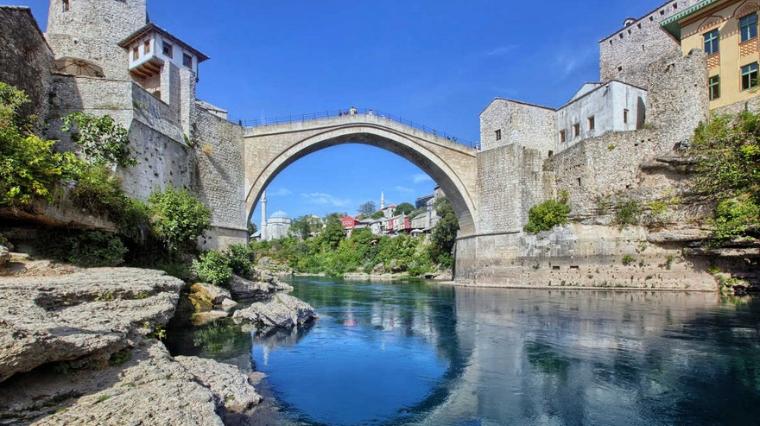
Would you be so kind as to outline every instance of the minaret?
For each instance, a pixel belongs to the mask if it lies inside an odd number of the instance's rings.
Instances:
[[[266,207],[267,201],[266,196],[266,192],[264,191],[261,198],[261,223],[260,227],[261,227],[260,231],[261,241],[267,241],[267,218]]]
[[[380,210],[384,209],[385,207],[385,205],[384,192],[381,192],[380,205]]]

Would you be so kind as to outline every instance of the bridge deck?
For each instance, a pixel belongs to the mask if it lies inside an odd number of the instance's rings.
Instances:
[[[369,110],[363,110],[352,114],[348,112],[333,114],[328,113],[307,115],[279,120],[273,120],[265,122],[253,122],[245,127],[245,137],[255,137],[274,134],[304,131],[324,128],[339,127],[349,125],[355,126],[364,124],[372,126],[383,126],[402,133],[452,148],[477,151],[479,147],[478,143],[466,142],[457,138],[424,126],[389,115]]]

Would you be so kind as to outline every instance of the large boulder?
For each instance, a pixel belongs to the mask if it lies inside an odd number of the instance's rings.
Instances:
[[[251,324],[260,330],[275,328],[284,328],[288,329],[308,323],[317,317],[314,309],[308,304],[294,297],[287,294],[275,294],[267,300],[253,303],[248,307],[244,309],[236,311],[233,315],[233,321],[238,324],[244,323]]]
[[[234,367],[209,360],[187,357],[172,358],[162,343],[154,340],[146,340],[139,343],[119,365],[113,364],[101,370],[74,370],[65,375],[39,371],[15,377],[0,387],[0,418],[9,423],[33,423],[43,425],[87,424],[164,425],[222,425],[227,413],[239,413],[252,407],[261,401],[246,377]]]
[[[211,311],[216,306],[220,306],[225,299],[229,299],[231,295],[229,291],[218,286],[202,283],[196,283],[191,285],[189,295],[188,297],[196,312],[202,312]]]
[[[60,361],[74,361],[96,365],[105,363],[112,354],[129,346],[137,339],[165,325],[173,316],[183,282],[160,271],[129,268],[96,268],[58,276],[20,277],[0,277],[0,379],[0,383],[17,373],[29,371],[44,364]]]
[[[287,292],[292,291],[292,287],[265,273],[257,272],[258,281],[254,281],[248,280],[238,276],[234,275],[229,284],[230,291],[233,297],[237,300],[256,300],[268,298],[272,294],[278,292]]]
[[[194,313],[191,317],[191,321],[194,326],[202,326],[220,319],[225,318],[229,316],[229,312],[221,310],[210,310],[212,311],[200,312]]]

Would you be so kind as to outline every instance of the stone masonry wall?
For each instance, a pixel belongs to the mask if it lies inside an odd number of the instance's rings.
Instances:
[[[48,94],[50,90],[53,55],[29,9],[20,7],[1,6],[0,11],[0,56],[0,81],[13,85],[25,91],[32,102],[21,112],[25,114],[36,114],[43,122],[48,115]]]
[[[659,26],[661,21],[695,4],[699,0],[676,0],[668,2],[600,41],[600,76],[603,81],[617,79],[634,85],[647,86],[647,68],[650,63],[657,61],[664,57],[681,52],[680,47],[676,41]]]
[[[204,243],[207,248],[225,246],[229,239],[244,240],[247,236],[247,220],[245,208],[245,174],[243,166],[243,131],[242,127],[222,119],[200,107],[195,107],[193,115],[193,131],[190,137],[195,145],[199,178],[197,191],[201,199],[212,211],[212,226],[216,231],[209,234],[209,239]],[[218,242],[218,236],[223,236],[224,240]]]
[[[57,58],[66,57],[80,58],[92,61],[102,67],[107,78],[125,80],[129,80],[128,69],[128,53],[118,43],[145,25],[147,21],[146,0],[70,0],[70,9],[64,12],[61,0],[50,1],[47,32],[46,36]]]
[[[480,118],[481,126],[481,143],[483,151],[509,144],[515,144],[539,150],[546,156],[550,150],[556,152],[555,122],[556,118],[555,110],[548,108],[502,99],[495,99],[481,114]],[[496,140],[496,130],[501,130],[501,140]]]
[[[650,75],[660,75],[648,86],[649,92],[647,122],[644,129],[633,132],[616,132],[583,141],[548,159],[543,168],[555,178],[555,189],[568,191],[574,215],[585,216],[595,214],[598,197],[629,191],[637,186],[640,180],[640,164],[659,155],[668,155],[678,143],[688,141],[698,123],[707,117],[707,103],[705,87],[707,80],[704,54],[697,52],[686,57],[665,58],[649,66],[646,72]]]

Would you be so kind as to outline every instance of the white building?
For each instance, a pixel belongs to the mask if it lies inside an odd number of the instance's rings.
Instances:
[[[646,113],[647,90],[615,80],[602,83],[585,83],[566,104],[557,109],[513,100],[497,98],[481,113],[481,144],[484,151],[513,144],[533,148],[539,151],[547,157],[564,150],[583,140],[598,137],[610,132],[623,132],[638,130],[644,125]]]
[[[271,215],[265,225],[266,229],[263,234],[266,241],[270,241],[285,238],[289,236],[290,227],[292,221],[284,211],[277,211]]]
[[[185,43],[165,30],[152,23],[148,24],[119,43],[120,46],[127,50],[129,59],[129,72],[135,82],[158,98],[171,105],[172,101],[172,90],[176,91],[180,89],[171,87],[178,84],[172,74],[172,70],[187,70],[192,72],[197,80],[199,70],[198,65],[209,58],[204,54]]]

